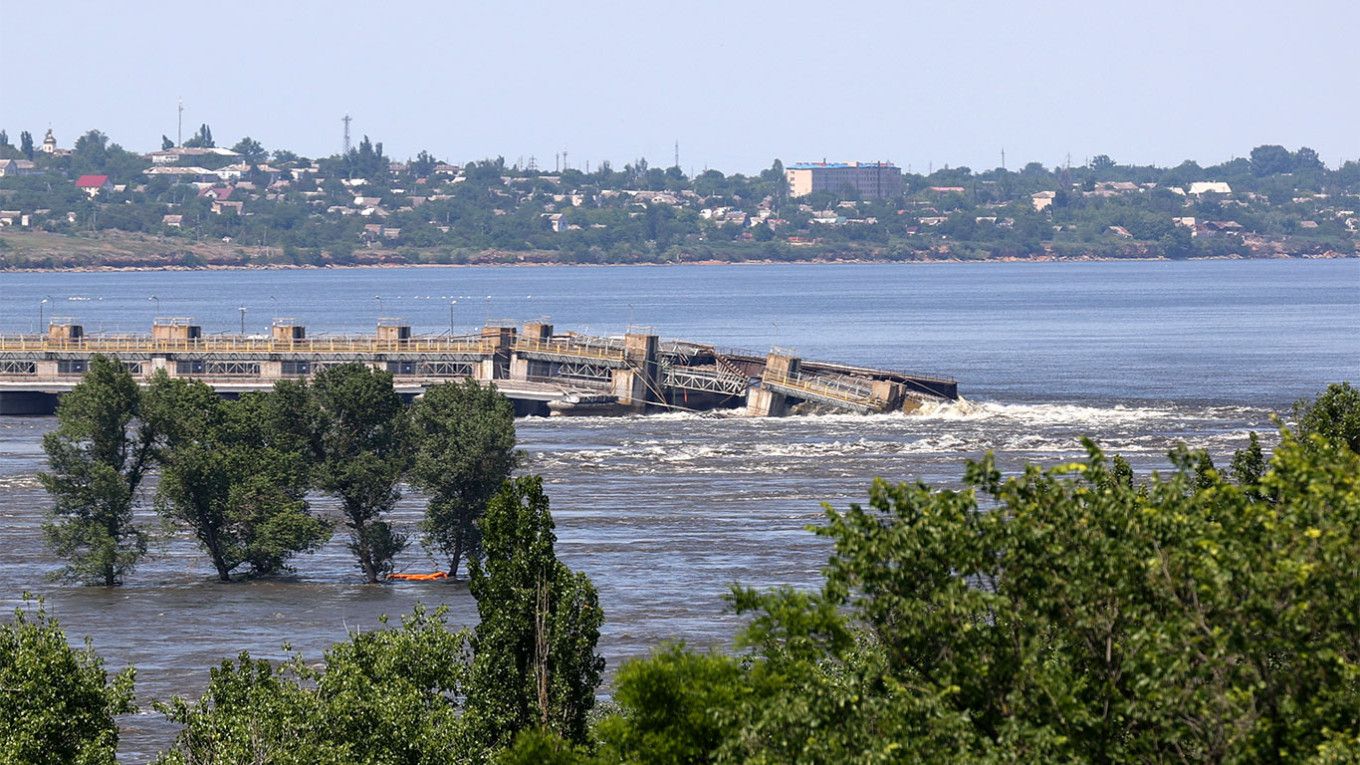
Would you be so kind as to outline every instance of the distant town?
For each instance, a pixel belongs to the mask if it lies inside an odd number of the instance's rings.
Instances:
[[[499,158],[457,164],[424,152],[402,161],[390,157],[367,136],[337,155],[312,159],[247,138],[219,147],[206,123],[185,141],[163,138],[160,149],[145,154],[126,150],[95,129],[79,136],[67,147],[48,129],[39,142],[26,130],[16,140],[0,130],[0,269],[312,266],[404,264],[651,263],[782,261],[1323,257],[1355,257],[1360,249],[1360,160],[1329,169],[1311,149],[1261,145],[1239,159],[1204,168],[1191,160],[1170,168],[1124,165],[1105,155],[1052,168],[1033,161],[1017,169],[942,167],[921,175],[884,161],[779,162],[752,176],[709,169],[693,175],[638,160],[616,169],[609,162],[573,167],[559,154],[552,170]]]

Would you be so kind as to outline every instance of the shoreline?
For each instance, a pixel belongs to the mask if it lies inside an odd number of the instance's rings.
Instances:
[[[26,267],[0,268],[0,274],[43,273],[191,272],[214,271],[291,271],[500,268],[534,268],[557,267],[582,268],[680,267],[797,265],[812,266],[835,265],[904,265],[1019,263],[1045,264],[1060,263],[1170,262],[1360,259],[1360,252],[1352,254],[1331,251],[1315,255],[1297,255],[1275,254],[1247,257],[1235,255],[1198,257],[1177,259],[1163,257],[1071,256],[1008,257],[974,259],[964,258],[893,259],[885,258],[813,258],[794,260],[754,259],[737,261],[717,260],[699,260],[674,262],[582,263],[555,261],[473,263],[371,263],[315,265],[266,263],[239,265],[142,265],[136,266],[94,265],[30,268]]]

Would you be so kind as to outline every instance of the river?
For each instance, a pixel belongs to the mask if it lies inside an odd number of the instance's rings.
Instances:
[[[630,326],[649,326],[662,335],[763,351],[775,344],[813,358],[955,376],[965,401],[909,416],[833,415],[775,420],[673,414],[631,418],[525,419],[517,424],[528,471],[544,475],[552,500],[560,558],[594,578],[608,619],[601,646],[611,669],[667,640],[726,647],[736,625],[720,601],[729,584],[815,586],[829,550],[804,528],[820,520],[823,500],[839,507],[863,498],[873,476],[948,484],[959,479],[964,461],[992,449],[1005,469],[1077,456],[1081,436],[1089,434],[1145,472],[1166,466],[1165,451],[1181,440],[1225,458],[1255,429],[1273,444],[1271,414],[1337,380],[1360,381],[1360,260],[632,267],[416,268],[353,270],[0,274],[0,334],[31,330],[53,314],[79,319],[90,332],[145,332],[154,316],[194,316],[207,332],[238,332],[243,314],[247,332],[264,332],[271,317],[295,317],[313,334],[370,331],[379,316],[406,317],[419,332],[468,331],[488,319],[552,319],[559,328],[618,334]],[[281,658],[283,641],[312,658],[352,629],[373,629],[380,614],[402,614],[417,602],[448,605],[454,623],[473,624],[476,612],[463,584],[364,585],[341,540],[296,561],[296,574],[275,581],[220,585],[190,539],[142,517],[158,533],[152,556],[119,589],[85,588],[50,582],[46,576],[59,565],[42,547],[41,435],[54,425],[53,418],[0,417],[0,594],[11,611],[25,590],[41,594],[74,641],[88,636],[112,669],[136,665],[141,702],[201,691],[210,666],[245,649],[259,657]],[[122,762],[144,763],[173,736],[173,728],[150,710],[123,718]],[[423,501],[408,494],[394,516],[398,525],[415,526]],[[398,568],[430,571],[435,565],[416,544],[401,557]]]

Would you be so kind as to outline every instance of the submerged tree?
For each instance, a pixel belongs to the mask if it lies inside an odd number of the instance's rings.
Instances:
[[[154,380],[147,395],[148,405],[164,436],[157,507],[164,516],[192,531],[212,562],[220,580],[226,582],[237,568],[248,563],[252,574],[263,575],[284,570],[291,555],[321,546],[330,536],[330,525],[309,513],[306,499],[306,452],[299,448],[276,448],[278,422],[270,398],[279,394],[250,394],[238,401],[222,401],[210,387],[198,381],[171,380],[162,376]]]
[[[474,657],[467,695],[467,722],[470,745],[486,754],[509,745],[520,730],[540,728],[574,743],[586,742],[586,721],[605,663],[595,650],[603,617],[595,589],[586,575],[573,572],[555,558],[553,524],[540,477],[524,477],[508,482],[492,500],[481,520],[485,546],[483,558],[470,560],[471,592],[476,600],[480,619],[472,641]]]
[[[450,576],[456,576],[462,557],[477,558],[481,549],[480,531],[475,522],[517,465],[519,456],[516,450],[513,404],[492,386],[469,380],[462,384],[447,384],[431,387],[412,409],[414,452],[410,476],[412,484],[429,497],[423,528],[427,542],[447,556]]]
[[[55,502],[44,528],[49,545],[67,564],[62,574],[70,579],[112,586],[118,584],[146,552],[146,535],[134,522],[134,504],[143,479],[152,466],[157,435],[154,425],[142,416],[142,394],[128,370],[119,362],[96,354],[81,382],[60,400],[57,412],[58,427],[43,438],[43,446],[48,458],[49,470],[38,477]]]
[[[83,651],[72,648],[56,620],[49,618],[40,601],[34,611],[28,604],[15,609],[13,621],[0,627],[0,762],[29,765],[114,765],[119,734],[114,716],[133,711],[134,669],[128,668],[110,680],[99,657],[87,646]]]
[[[392,375],[360,364],[346,364],[325,369],[316,376],[312,389],[319,457],[315,469],[315,487],[338,498],[350,533],[350,545],[369,584],[379,582],[379,575],[391,570],[393,557],[403,549],[407,540],[384,519],[400,497],[398,485],[407,464],[407,413],[399,396],[393,388]]]

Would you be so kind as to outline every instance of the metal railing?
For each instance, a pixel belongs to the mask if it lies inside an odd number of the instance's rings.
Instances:
[[[157,339],[145,336],[96,336],[73,339],[54,338],[43,335],[21,335],[17,336],[0,336],[0,352],[162,353],[167,352],[234,353],[389,353],[396,352],[437,354],[444,353],[491,353],[496,345],[493,338],[413,338],[404,340],[361,337],[310,338],[297,340],[228,336],[213,336],[190,339]]]
[[[806,376],[799,374],[790,375],[782,373],[768,373],[762,377],[762,384],[771,385],[821,398],[853,405],[857,407],[879,407],[887,403],[879,400],[873,395],[872,387],[852,378],[821,376]]]
[[[604,338],[586,338],[577,336],[567,339],[539,340],[531,338],[517,337],[512,347],[517,352],[564,357],[595,359],[606,361],[622,362],[625,358],[625,350],[621,345]]]

